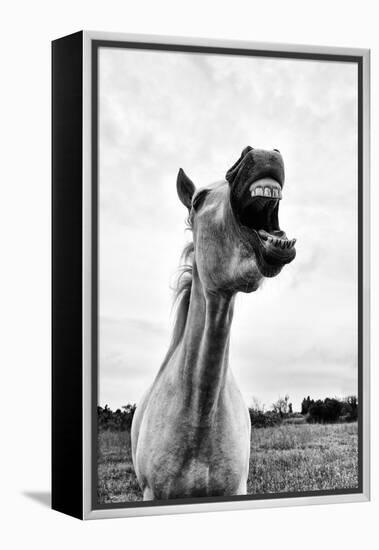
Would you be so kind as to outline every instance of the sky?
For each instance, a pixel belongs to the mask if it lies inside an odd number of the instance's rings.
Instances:
[[[192,236],[185,226],[186,210],[176,195],[176,175],[181,166],[197,186],[203,186],[222,178],[246,146],[280,150],[284,159],[286,176],[279,216],[280,224],[290,238],[297,237],[297,258],[274,279],[266,279],[257,292],[237,296],[231,333],[230,366],[248,405],[255,398],[268,408],[281,396],[288,394],[295,410],[299,409],[303,397],[345,396],[357,393],[357,72],[355,64],[343,63],[101,48],[99,56],[99,404],[116,408],[138,400],[153,381],[168,348],[174,317],[172,311],[173,288],[183,246]]]

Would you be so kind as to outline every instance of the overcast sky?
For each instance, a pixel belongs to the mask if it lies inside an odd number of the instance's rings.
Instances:
[[[104,48],[100,50],[99,199],[99,403],[114,408],[137,401],[153,380],[168,347],[172,325],[172,287],[183,245],[191,237],[184,224],[186,212],[176,195],[176,174],[181,166],[199,187],[222,178],[246,146],[281,150],[285,162],[286,180],[280,210],[280,224],[290,238],[297,237],[297,257],[277,278],[266,280],[258,292],[237,296],[231,339],[230,365],[249,405],[254,395],[268,407],[281,395],[288,393],[297,410],[304,395],[319,398],[357,393],[357,75],[356,64],[159,52]]]

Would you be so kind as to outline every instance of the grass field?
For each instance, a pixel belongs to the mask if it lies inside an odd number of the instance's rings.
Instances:
[[[311,490],[339,489],[356,488],[358,484],[358,436],[357,423],[323,425],[315,424],[284,424],[280,426],[252,430],[250,467],[248,483],[248,494],[255,494],[306,491]],[[103,431],[99,433],[98,492],[99,503],[124,502],[142,500],[142,495],[133,468],[131,454],[130,435],[128,431],[120,432]]]

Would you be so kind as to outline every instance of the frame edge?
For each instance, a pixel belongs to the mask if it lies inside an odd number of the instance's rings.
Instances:
[[[52,42],[52,472],[52,509],[82,519],[82,379],[82,306],[81,302],[82,288],[82,247],[81,243],[82,225],[82,199],[81,194],[82,180],[82,31]]]

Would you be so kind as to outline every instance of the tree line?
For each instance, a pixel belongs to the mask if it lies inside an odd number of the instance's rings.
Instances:
[[[309,397],[303,399],[301,407],[301,414],[306,416],[308,422],[319,422],[356,421],[358,418],[358,401],[357,397],[353,395],[341,400],[336,398],[327,398],[323,400],[314,400]]]
[[[284,397],[279,397],[277,401],[273,403],[268,410],[258,399],[253,398],[251,406],[249,408],[249,413],[252,426],[257,428],[275,426],[284,423],[302,423],[304,422],[313,423],[353,422],[357,420],[358,416],[358,400],[356,396],[351,396],[341,399],[335,397],[315,400],[308,397],[304,398],[301,404],[301,412],[293,412],[293,406],[287,393]],[[136,408],[136,404],[129,403],[121,408],[113,411],[106,404],[104,408],[100,406],[97,407],[98,425],[99,430],[121,431],[130,430],[133,418]]]
[[[133,418],[136,408],[136,404],[128,404],[119,409],[112,411],[107,404],[104,408],[100,406],[97,407],[98,429],[103,430],[117,431],[121,431],[130,430],[131,428]]]
[[[352,395],[342,399],[335,397],[315,400],[310,398],[310,396],[306,397],[302,400],[300,412],[293,412],[293,407],[288,394],[275,401],[269,410],[265,410],[265,406],[260,403],[258,399],[253,399],[253,403],[249,408],[250,419],[253,426],[258,427],[263,427],[272,426],[284,423],[323,423],[346,422],[352,422],[358,420],[358,400],[356,396]]]

